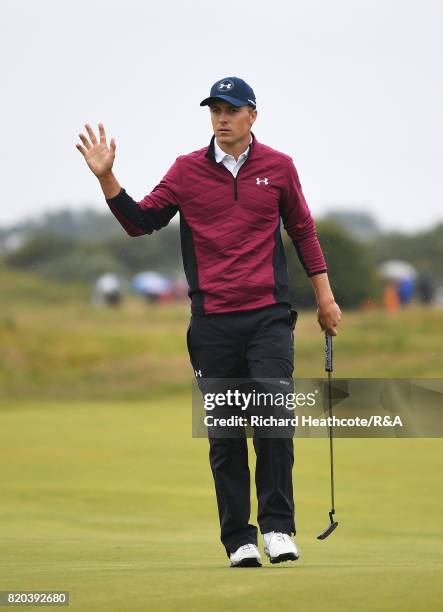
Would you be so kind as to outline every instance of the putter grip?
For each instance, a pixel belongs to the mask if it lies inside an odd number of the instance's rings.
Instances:
[[[325,332],[325,371],[328,372],[332,372],[333,370],[333,356],[332,341],[332,337],[329,333]]]

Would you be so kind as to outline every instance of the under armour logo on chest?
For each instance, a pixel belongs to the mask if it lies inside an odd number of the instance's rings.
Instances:
[[[256,184],[259,185],[262,183],[265,183],[263,184],[268,185],[268,178],[266,177],[262,179],[261,180],[258,176],[256,179]]]
[[[195,370],[195,375],[198,379],[198,377],[202,377],[202,373],[201,369],[199,370]]]

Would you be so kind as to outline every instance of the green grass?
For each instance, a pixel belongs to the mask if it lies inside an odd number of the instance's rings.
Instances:
[[[192,374],[186,349],[185,333],[189,320],[189,304],[149,306],[131,297],[121,309],[97,310],[85,300],[68,300],[62,304],[47,303],[43,306],[25,302],[6,305],[0,313],[0,398],[50,398],[55,396],[66,399],[137,399],[187,389]],[[443,369],[442,333],[443,325],[443,309],[430,310],[415,307],[394,315],[380,311],[344,313],[339,337],[334,341],[335,369],[339,377],[439,377]],[[296,374],[303,378],[323,376],[324,339],[319,329],[314,312],[301,312],[296,329]]]
[[[443,446],[441,440],[336,440],[337,514],[340,526],[328,540],[319,543],[315,536],[328,524],[328,452],[326,440],[296,440],[295,484],[298,534],[297,541],[303,554],[299,562],[232,571],[218,538],[217,514],[207,454],[207,440],[190,438],[190,397],[184,394],[143,402],[46,403],[26,402],[4,403],[0,413],[1,485],[0,522],[0,589],[69,589],[72,609],[85,611],[192,610],[242,610],[297,609],[305,611],[334,610],[440,610],[442,594],[441,457]]]
[[[0,268],[0,465],[0,590],[69,589],[72,609],[88,612],[268,610],[272,609],[338,612],[360,610],[440,611],[442,598],[442,441],[438,439],[337,439],[335,443],[337,517],[341,525],[327,541],[317,542],[316,535],[327,526],[329,503],[327,439],[296,439],[295,483],[297,540],[303,554],[299,562],[232,571],[219,540],[218,518],[206,440],[191,438],[191,370],[186,351],[185,333],[189,318],[188,304],[152,308],[132,298],[117,310],[96,310],[89,305],[86,291],[52,284]],[[443,311],[412,308],[393,315],[380,311],[344,313],[340,334],[333,344],[337,377],[440,377],[443,369],[442,339]],[[296,374],[300,377],[323,377],[323,340],[313,312],[302,312],[296,330]],[[251,472],[255,465],[251,448]]]

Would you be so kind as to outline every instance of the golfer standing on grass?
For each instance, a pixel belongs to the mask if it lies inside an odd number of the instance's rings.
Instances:
[[[296,315],[289,302],[288,276],[280,229],[281,218],[315,291],[320,328],[335,336],[341,314],[329,284],[326,265],[309,209],[304,198],[296,170],[291,157],[259,142],[251,130],[257,116],[255,93],[245,81],[237,77],[227,77],[216,82],[200,105],[209,107],[214,134],[209,145],[178,158],[152,192],[137,203],[119,184],[112,171],[116,148],[114,138],[107,144],[104,126],[99,123],[99,141],[89,124],[85,125],[88,135],[79,134],[82,144],[76,145],[99,182],[111,211],[130,236],[149,234],[164,227],[179,211],[182,255],[191,301],[191,319],[187,335],[188,350],[197,381],[218,378],[291,379],[294,367],[293,331]],[[246,437],[209,437],[209,457],[215,484],[221,531],[221,539],[233,567],[261,566],[261,558],[257,546],[257,528],[250,523],[250,478]],[[268,438],[254,436],[259,527],[264,539],[264,550],[272,563],[298,559],[299,552],[291,536],[295,533],[292,475],[294,456],[292,437]]]

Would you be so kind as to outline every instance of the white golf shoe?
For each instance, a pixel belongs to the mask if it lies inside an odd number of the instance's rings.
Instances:
[[[269,558],[272,564],[290,560],[297,560],[301,554],[291,537],[287,533],[276,532],[272,531],[263,535],[264,541],[264,552]]]
[[[261,567],[261,557],[257,547],[253,544],[246,544],[239,547],[235,552],[230,554],[231,567]]]

